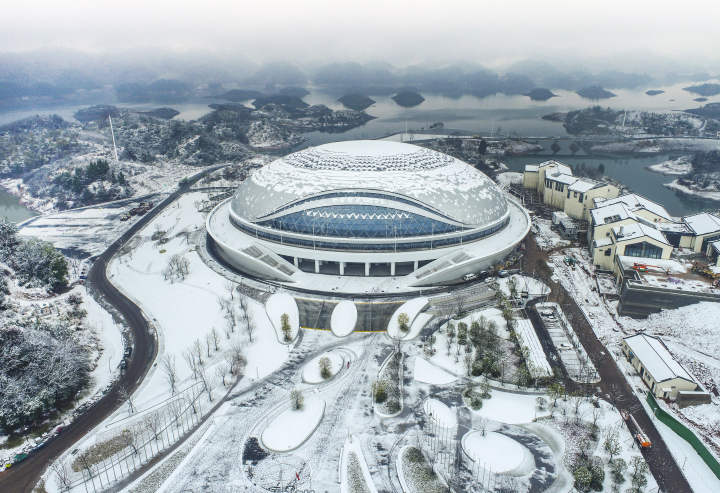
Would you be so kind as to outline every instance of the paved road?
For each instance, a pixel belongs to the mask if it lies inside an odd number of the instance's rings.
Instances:
[[[550,300],[558,302],[567,316],[572,318],[573,328],[601,376],[601,382],[587,387],[572,381],[564,375],[564,384],[569,391],[595,390],[599,387],[603,397],[607,397],[616,407],[632,412],[641,427],[649,437],[653,445],[651,449],[642,451],[652,473],[656,480],[661,491],[679,493],[692,492],[691,488],[671,454],[666,444],[658,432],[651,417],[647,414],[616,363],[611,352],[600,342],[573,297],[567,293],[562,285],[551,280],[551,271],[546,267],[538,270],[541,277],[551,288]],[[548,255],[538,248],[533,238],[529,236],[526,240],[527,251],[524,259],[526,270],[533,266],[547,266]],[[535,328],[542,329],[542,324],[538,324]],[[529,315],[534,310],[528,309]]]
[[[88,289],[103,296],[123,317],[132,334],[134,348],[125,373],[120,377],[110,391],[64,429],[61,434],[47,442],[46,446],[33,453],[25,460],[0,474],[0,492],[15,493],[31,492],[33,488],[46,468],[60,455],[98,425],[120,405],[119,390],[123,388],[133,391],[143,379],[156,355],[157,349],[154,337],[150,332],[149,324],[139,307],[126,297],[107,280],[106,271],[108,262],[124,244],[171,203],[188,190],[182,189],[174,192],[136,222],[95,260],[88,274],[87,281]],[[189,186],[223,165],[208,168],[189,180]]]

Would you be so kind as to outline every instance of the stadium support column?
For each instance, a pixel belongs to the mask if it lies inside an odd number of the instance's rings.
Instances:
[[[340,275],[344,275],[345,273],[345,262],[341,261],[339,262],[340,270]]]
[[[395,262],[391,262],[390,264],[391,276],[395,276],[396,268],[396,264]]]
[[[299,266],[299,262],[298,257],[293,257],[294,265],[297,269]]]
[[[413,264],[413,269],[414,271],[418,269],[418,260],[415,260]]]
[[[318,260],[316,260],[314,261],[315,265],[315,273],[319,273],[320,271],[320,261]]]
[[[365,276],[369,276],[370,274],[370,263],[365,263]]]

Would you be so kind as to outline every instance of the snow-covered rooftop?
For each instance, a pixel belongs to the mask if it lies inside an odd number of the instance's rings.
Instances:
[[[653,267],[661,269],[667,274],[682,274],[687,273],[687,267],[682,263],[673,259],[659,259],[640,257],[618,256],[618,260],[623,268],[624,269],[630,269],[636,264],[647,265],[651,270]],[[655,272],[655,270],[649,272]]]
[[[611,244],[612,244],[612,240],[608,237],[604,237],[606,238],[601,238],[594,240],[594,244],[595,248],[607,246]]]
[[[579,179],[573,183],[569,188],[571,191],[575,191],[585,193],[593,188],[598,185],[598,182],[592,181],[585,179]]]
[[[657,383],[677,378],[681,378],[696,383],[695,379],[676,361],[659,338],[643,334],[637,334],[637,335],[624,338],[625,343],[641,362]]]
[[[550,172],[551,173],[565,174],[572,175],[572,169],[568,166],[564,164],[554,160],[548,160],[538,165],[538,168],[549,167],[555,168],[546,170],[546,173]]]
[[[574,183],[579,179],[569,174],[560,173],[560,174],[545,175],[549,181],[550,180],[566,184],[570,184]]]
[[[688,233],[689,229],[684,223],[680,222],[666,222],[662,221],[664,222],[659,222],[654,225],[661,231],[666,232],[684,233]]]
[[[529,172],[537,172],[539,168],[539,166],[537,165],[531,165],[527,164],[529,165],[525,165],[524,171]]]
[[[327,144],[299,151],[279,159],[258,170],[240,185],[234,197],[232,208],[238,216],[253,221],[268,215],[286,205],[332,192],[350,195],[359,191],[386,194],[430,208],[464,224],[481,226],[495,222],[505,216],[508,210],[507,202],[501,190],[485,175],[466,163],[442,153],[410,144],[386,141],[367,140]]]
[[[606,205],[618,203],[622,203],[626,204],[630,211],[634,211],[640,209],[644,209],[668,220],[672,220],[672,217],[663,206],[641,196],[636,194],[626,194],[618,197],[609,199],[602,201],[602,205]]]
[[[662,243],[669,244],[663,233],[654,228],[644,224],[637,222],[612,228],[613,233],[618,241],[626,241],[639,238],[646,236]]]
[[[627,207],[624,203],[614,203],[616,204],[603,205],[590,211],[594,224],[598,225],[614,223],[621,220],[630,218],[635,219],[636,217]]]
[[[697,235],[702,235],[715,232],[720,231],[720,218],[708,213],[701,213],[690,216],[683,217],[683,222]]]

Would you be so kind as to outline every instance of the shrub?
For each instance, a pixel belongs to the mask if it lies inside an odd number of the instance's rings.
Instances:
[[[405,313],[400,313],[398,316],[398,325],[400,332],[405,333],[409,332],[409,316]]]
[[[284,342],[292,342],[292,329],[289,322],[289,316],[286,312],[281,315],[281,329],[283,333]]]
[[[387,391],[387,383],[383,381],[376,381],[373,385],[373,394],[375,403],[379,404],[385,402],[388,396]]]
[[[301,391],[297,389],[293,389],[290,394],[291,402],[291,408],[294,410],[299,410],[303,409],[304,405],[304,397]]]
[[[327,380],[332,377],[331,361],[328,357],[324,356],[318,362],[321,377],[325,380]]]

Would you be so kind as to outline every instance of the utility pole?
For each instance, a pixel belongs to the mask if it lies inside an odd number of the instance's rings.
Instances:
[[[108,114],[109,123],[111,131],[112,140],[113,144],[114,156],[116,163],[119,161],[118,156],[115,139],[113,126],[111,116],[112,115]]]

